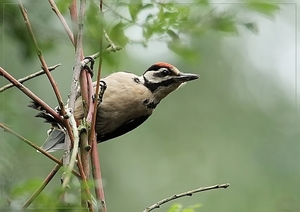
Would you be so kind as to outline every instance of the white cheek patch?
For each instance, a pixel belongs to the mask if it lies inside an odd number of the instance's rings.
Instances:
[[[156,83],[159,82],[157,78],[158,77],[154,77],[155,71],[147,71],[144,75],[145,79],[152,83]]]
[[[147,80],[151,83],[159,83],[161,82],[172,78],[172,76],[159,77],[155,76],[155,73],[157,73],[157,71],[147,71],[144,75],[145,79]]]

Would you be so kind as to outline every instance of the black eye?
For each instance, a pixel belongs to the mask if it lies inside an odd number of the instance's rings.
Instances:
[[[162,76],[166,76],[170,74],[170,71],[167,69],[165,69],[161,71]]]

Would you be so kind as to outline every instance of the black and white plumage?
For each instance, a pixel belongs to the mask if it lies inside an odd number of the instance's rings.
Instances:
[[[105,82],[107,87],[103,96],[103,101],[99,105],[97,111],[97,117],[95,130],[97,134],[97,142],[99,143],[122,135],[134,129],[143,123],[152,113],[155,108],[160,102],[165,97],[185,82],[198,79],[200,75],[183,73],[171,64],[160,62],[153,65],[146,70],[142,76],[138,76],[134,74],[126,72],[119,72],[113,73],[102,79],[101,80]],[[49,152],[59,149],[63,149],[62,143],[64,139],[64,130],[54,127],[54,130],[51,131],[48,138],[43,145],[42,148]],[[83,108],[80,94],[76,100],[74,113],[75,119],[79,120],[83,118]],[[45,121],[51,123],[54,121],[45,114],[42,115],[43,111],[37,115],[47,120]],[[93,85],[96,86],[96,81]],[[36,105],[37,110],[38,105]]]

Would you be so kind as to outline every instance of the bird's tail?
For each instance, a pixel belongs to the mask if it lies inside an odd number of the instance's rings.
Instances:
[[[52,128],[50,132],[47,139],[46,139],[44,143],[41,147],[41,149],[45,150],[47,152],[53,152],[58,150],[62,150],[64,149],[64,145],[65,131],[57,128]]]
[[[56,121],[52,115],[46,112],[46,110],[41,107],[37,102],[33,101],[28,105],[28,106],[34,109],[39,111],[39,112],[35,117],[43,118],[44,119],[46,123],[50,123],[51,124],[51,128],[50,129],[47,133],[48,133],[48,137],[40,148],[48,152],[51,152],[64,149],[64,147],[65,129]],[[59,113],[58,109],[57,112]]]

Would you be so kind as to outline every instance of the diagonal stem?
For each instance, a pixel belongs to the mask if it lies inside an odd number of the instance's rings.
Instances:
[[[222,188],[226,189],[230,185],[227,183],[225,184],[219,184],[211,186],[205,187],[201,187],[197,189],[192,190],[178,194],[173,195],[167,198],[161,200],[150,206],[146,208],[143,212],[149,212],[157,208],[160,208],[160,206],[166,203],[174,200],[180,198],[187,196],[192,196],[193,194],[205,191],[217,189]]]
[[[35,73],[29,75],[20,79],[17,80],[21,83],[28,81],[29,81],[29,80],[42,75],[46,73],[45,72],[43,69]],[[0,89],[0,93],[12,87],[13,87],[15,86],[11,83],[6,85],[1,88]],[[49,67],[48,66],[49,71],[53,71],[54,70],[59,66],[62,64],[56,64],[56,65]]]
[[[72,32],[64,18],[60,12],[54,0],[48,0],[48,1],[50,4],[52,8],[52,9],[58,17],[62,24],[73,45],[75,45],[74,37]]]
[[[1,67],[0,68],[0,76],[3,76],[9,81],[16,87],[20,90],[30,98],[34,101],[36,102],[44,109],[56,119],[59,123],[63,124],[63,120],[62,117],[58,116],[60,115],[50,107],[42,100],[26,87],[13,77],[6,71]]]
[[[35,199],[43,190],[48,184],[52,179],[58,171],[60,169],[60,165],[58,164],[57,163],[54,167],[43,182],[39,187],[25,203],[23,204],[22,209],[26,209]]]
[[[0,128],[5,129],[3,130],[13,135],[21,140],[35,149],[53,161],[61,166],[63,165],[62,162],[47,152],[42,149],[38,146],[32,142],[20,135],[9,128],[1,123],[0,124]],[[73,170],[72,169],[72,173],[79,178],[81,178],[80,174],[77,171]]]

